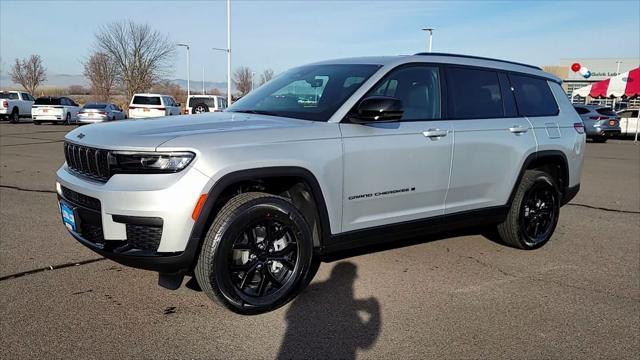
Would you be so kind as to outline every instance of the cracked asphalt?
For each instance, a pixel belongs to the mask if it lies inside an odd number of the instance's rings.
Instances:
[[[61,138],[71,127],[1,123],[0,136],[0,359],[52,358],[203,358],[212,359],[329,358],[416,359],[439,358],[582,358],[637,359],[640,355],[640,146],[626,140],[613,140],[603,144],[588,143],[581,192],[562,212],[554,238],[543,249],[527,252],[504,247],[473,231],[432,236],[405,242],[385,251],[370,249],[324,264],[308,289],[289,305],[271,313],[250,317],[237,316],[212,303],[203,293],[183,287],[176,291],[160,289],[155,273],[127,268],[100,257],[75,242],[61,225],[54,191],[55,171],[63,161]]]

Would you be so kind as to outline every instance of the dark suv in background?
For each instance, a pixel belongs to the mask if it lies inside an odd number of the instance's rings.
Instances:
[[[574,105],[575,109],[582,119],[587,137],[588,138],[595,142],[606,142],[609,137],[620,135],[621,131],[620,124],[620,117],[615,113],[611,107],[606,107],[599,105]]]

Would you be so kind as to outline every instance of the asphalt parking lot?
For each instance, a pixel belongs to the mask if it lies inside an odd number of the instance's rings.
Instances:
[[[310,287],[288,306],[264,315],[249,317],[238,316],[212,303],[203,293],[183,287],[175,292],[159,288],[155,273],[126,268],[89,251],[72,239],[61,224],[54,190],[56,170],[63,161],[62,139],[70,127],[47,125],[1,123],[0,130],[0,358],[264,358],[507,358],[638,358],[640,351],[640,146],[626,140],[612,140],[604,144],[588,143],[581,193],[562,210],[559,225],[551,242],[540,250],[527,252],[508,248],[471,232],[424,238],[388,251],[367,253],[323,264]]]

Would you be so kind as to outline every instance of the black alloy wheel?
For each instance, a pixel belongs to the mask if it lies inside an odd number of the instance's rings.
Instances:
[[[520,227],[526,244],[531,247],[535,247],[540,243],[548,239],[555,226],[558,199],[557,192],[551,184],[544,182],[538,182],[529,189],[525,195],[521,210],[520,221]]]
[[[313,240],[310,228],[301,212],[286,198],[265,193],[251,192],[237,195],[226,203],[218,213],[209,230],[204,241],[195,270],[196,277],[201,288],[209,297],[234,312],[247,315],[258,314],[273,310],[285,304],[307,285],[317,268],[313,253]]]

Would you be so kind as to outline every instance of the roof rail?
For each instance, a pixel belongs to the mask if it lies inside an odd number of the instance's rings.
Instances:
[[[443,53],[438,53],[421,52],[413,55],[428,56],[441,56],[456,57],[474,59],[494,61],[523,66],[534,69],[539,70],[543,70],[539,67],[522,63],[505,60],[491,58],[483,57],[468,55],[457,54]]]

